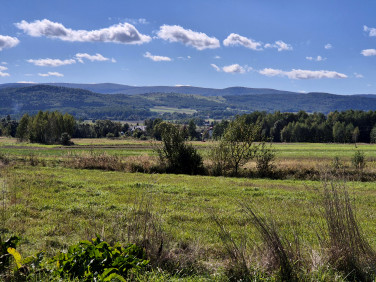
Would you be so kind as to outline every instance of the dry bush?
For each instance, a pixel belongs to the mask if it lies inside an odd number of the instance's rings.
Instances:
[[[246,248],[246,238],[240,244],[235,241],[231,235],[217,217],[213,215],[213,219],[219,228],[219,235],[224,245],[226,252],[230,257],[231,264],[227,266],[227,274],[231,280],[238,281],[238,280],[247,281],[262,279],[266,277],[270,277],[270,273],[276,273],[279,279],[283,281],[293,281],[297,280],[301,265],[301,250],[299,236],[295,236],[295,241],[290,241],[280,234],[274,222],[258,215],[251,206],[243,202],[240,204],[244,213],[250,222],[257,230],[263,242],[263,247],[258,247],[254,246],[252,251]]]
[[[113,171],[122,171],[125,169],[125,165],[118,156],[110,155],[104,152],[100,153],[89,152],[89,153],[84,152],[78,154],[68,153],[68,159],[65,164],[69,167],[81,169],[99,169]]]
[[[353,208],[346,186],[333,183],[324,182],[323,197],[322,201],[323,209],[323,218],[324,216],[327,231],[321,239],[322,244],[327,251],[328,261],[335,269],[344,273],[349,280],[366,281],[371,281],[376,273],[376,254],[365,238],[360,227]]]

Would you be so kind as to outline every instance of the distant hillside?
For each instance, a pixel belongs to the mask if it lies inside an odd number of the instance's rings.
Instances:
[[[325,93],[312,93],[304,94],[288,92],[246,94],[249,88],[228,88],[223,90],[227,95],[210,96],[174,93],[165,93],[161,92],[129,95],[121,94],[114,94],[110,95],[97,93],[84,89],[45,85],[34,85],[22,87],[18,84],[13,86],[8,83],[7,87],[0,87],[0,117],[8,114],[18,117],[25,113],[33,114],[40,110],[60,111],[72,114],[78,118],[92,119],[140,120],[148,118],[161,116],[174,119],[188,117],[190,113],[200,117],[209,117],[217,119],[226,118],[238,114],[256,111],[263,111],[272,112],[276,111],[287,112],[297,112],[301,110],[308,112],[317,112],[328,113],[336,110],[341,111],[350,109],[367,111],[376,109],[376,95],[336,95]],[[99,84],[94,87],[111,88],[116,89],[116,85]]]
[[[78,88],[104,94],[126,94],[130,95],[154,93],[167,93],[192,94],[206,96],[218,96],[233,95],[256,94],[284,94],[293,93],[295,92],[284,91],[272,89],[262,88],[230,87],[231,88],[219,89],[186,86],[132,86],[110,83],[88,84],[60,83],[49,83],[44,85],[59,86],[71,88]],[[23,83],[11,83],[7,84],[0,84],[0,89],[10,87],[18,88],[36,85],[37,84]]]

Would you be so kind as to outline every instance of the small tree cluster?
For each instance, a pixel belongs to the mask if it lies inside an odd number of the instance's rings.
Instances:
[[[27,113],[21,119],[18,126],[16,136],[19,140],[47,144],[64,143],[65,145],[70,143],[70,137],[73,134],[75,126],[75,121],[74,117],[68,114],[63,114],[57,111],[53,112],[47,112],[39,111],[37,115],[33,116],[29,116]]]

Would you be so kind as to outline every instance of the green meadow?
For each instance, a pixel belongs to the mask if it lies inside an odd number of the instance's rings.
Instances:
[[[325,226],[323,219],[322,193],[324,182],[292,179],[276,180],[271,179],[200,176],[149,173],[132,173],[124,171],[111,171],[73,168],[64,164],[65,160],[81,154],[104,153],[117,156],[126,163],[133,158],[156,158],[150,141],[98,139],[76,139],[71,147],[18,143],[15,139],[1,138],[0,143],[0,156],[3,163],[0,169],[0,211],[2,236],[20,235],[21,241],[18,250],[24,257],[43,250],[50,256],[81,240],[93,238],[97,234],[109,242],[120,242],[124,244],[130,241],[129,228],[133,225],[132,214],[147,203],[148,212],[156,216],[158,223],[168,238],[170,248],[180,253],[186,246],[195,257],[195,262],[206,270],[194,276],[186,275],[184,279],[203,279],[227,281],[224,274],[228,260],[217,220],[221,222],[236,243],[246,240],[249,253],[262,247],[262,239],[249,218],[244,212],[244,206],[249,206],[261,216],[276,225],[283,236],[292,239],[298,233],[303,251],[308,258],[312,251],[322,248],[318,235]],[[300,166],[313,167],[329,165],[335,156],[348,163],[356,150],[364,151],[367,161],[367,169],[372,172],[376,155],[376,146],[361,144],[356,146],[345,144],[274,144],[277,166]],[[340,185],[348,188],[362,232],[374,248],[376,248],[376,189],[373,182],[347,182],[343,184],[340,180]],[[208,151],[215,142],[193,142],[207,162]],[[158,280],[160,275],[156,277],[144,279]]]

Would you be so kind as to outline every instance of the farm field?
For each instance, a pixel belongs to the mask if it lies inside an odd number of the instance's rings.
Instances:
[[[3,195],[0,200],[1,230],[5,237],[16,234],[22,236],[19,252],[26,256],[44,250],[49,256],[80,240],[93,238],[97,234],[107,241],[126,243],[133,238],[129,231],[133,223],[134,215],[143,205],[156,217],[158,223],[167,235],[173,252],[183,255],[194,254],[197,264],[204,266],[207,272],[204,276],[211,279],[225,268],[227,259],[225,249],[220,237],[220,228],[213,218],[218,218],[237,243],[246,238],[250,253],[263,241],[241,208],[245,204],[251,206],[260,215],[273,221],[281,233],[291,239],[298,232],[302,242],[303,250],[308,253],[320,248],[317,234],[324,226],[322,200],[323,182],[293,179],[277,180],[268,179],[135,173],[71,168],[64,165],[64,160],[77,154],[90,153],[104,153],[121,157],[125,163],[129,157],[155,157],[150,141],[98,139],[74,139],[75,146],[68,147],[19,143],[14,139],[0,138],[0,158],[11,160],[9,165],[0,167],[0,186]],[[335,155],[348,164],[355,150],[354,144],[273,144],[277,155],[276,166],[317,166],[330,165]],[[374,182],[346,182],[362,229],[372,246],[376,249],[376,191]],[[368,144],[358,144],[356,149],[363,151],[367,159],[367,168],[371,173],[375,169],[376,147]],[[215,142],[193,142],[194,146],[207,158],[209,149]]]

